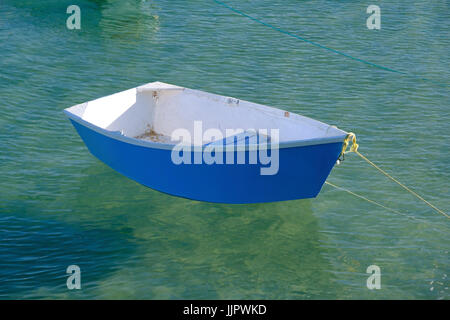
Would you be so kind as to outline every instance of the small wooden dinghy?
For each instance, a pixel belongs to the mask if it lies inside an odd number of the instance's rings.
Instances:
[[[309,118],[278,109],[245,101],[158,82],[154,82],[65,109],[67,115],[92,154],[120,173],[148,187],[173,195],[202,201],[226,203],[248,203],[280,201],[315,197],[319,192],[341,152],[347,133],[337,128]]]

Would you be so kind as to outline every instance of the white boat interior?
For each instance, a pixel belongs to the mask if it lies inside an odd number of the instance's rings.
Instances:
[[[342,141],[347,133],[333,126],[328,125],[319,121],[283,110],[241,100],[159,82],[153,82],[148,84],[107,96],[66,109],[67,113],[75,116],[97,127],[111,131],[119,132],[124,136],[137,139],[169,144],[177,142],[171,140],[172,133],[177,129],[186,129],[193,135],[195,121],[202,121],[202,128],[203,132],[209,129],[218,129],[224,137],[229,135],[227,129],[257,130],[264,129],[270,134],[270,129],[279,129],[279,143],[317,139],[329,142],[333,140]]]

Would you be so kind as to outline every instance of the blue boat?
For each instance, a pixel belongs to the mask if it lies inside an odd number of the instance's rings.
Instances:
[[[340,155],[347,132],[313,119],[286,111],[250,102],[159,82],[154,82],[64,109],[66,114],[91,153],[113,169],[143,185],[171,195],[202,201],[224,203],[252,203],[280,201],[316,197]]]

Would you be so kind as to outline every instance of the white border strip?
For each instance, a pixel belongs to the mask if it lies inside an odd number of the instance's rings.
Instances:
[[[67,117],[83,126],[84,126],[98,133],[116,140],[122,141],[122,142],[135,145],[149,148],[160,149],[172,150],[176,143],[172,144],[162,143],[138,139],[122,135],[122,134],[117,131],[110,131],[99,127],[91,123],[84,120],[80,117],[76,115],[66,109],[62,111],[67,115]],[[304,140],[295,140],[283,142],[279,142],[279,148],[288,148],[304,146],[316,145],[332,143],[336,143],[343,142],[347,135],[347,133],[341,134],[343,135],[329,137],[308,139]],[[253,145],[248,145],[249,148],[256,147]]]

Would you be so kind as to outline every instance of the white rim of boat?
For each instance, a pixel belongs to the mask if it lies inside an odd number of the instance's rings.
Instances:
[[[70,119],[96,132],[116,140],[122,141],[122,142],[139,146],[156,149],[161,149],[172,150],[178,143],[171,144],[149,141],[126,136],[117,131],[111,131],[97,126],[87,121],[65,109],[64,112]],[[317,138],[302,140],[296,140],[281,142],[278,143],[278,148],[288,148],[324,144],[344,142],[347,133],[343,131],[344,134],[337,136]],[[256,147],[260,149],[262,145],[247,145],[246,148],[252,148]],[[194,149],[199,146],[193,146]]]

